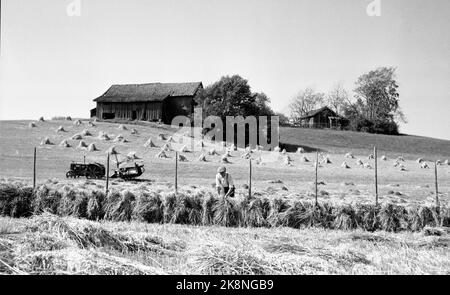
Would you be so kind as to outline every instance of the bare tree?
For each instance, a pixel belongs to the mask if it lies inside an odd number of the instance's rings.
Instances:
[[[329,107],[339,115],[343,114],[343,110],[346,105],[347,104],[349,99],[349,95],[347,91],[343,86],[342,83],[337,83],[333,88],[328,94],[326,100],[327,103]]]
[[[315,109],[319,108],[323,106],[325,101],[325,94],[316,92],[311,88],[306,88],[298,93],[291,102],[289,106],[290,117],[294,124],[299,123],[301,117],[305,116],[309,112]]]

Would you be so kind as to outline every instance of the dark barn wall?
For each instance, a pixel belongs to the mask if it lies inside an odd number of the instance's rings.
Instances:
[[[167,124],[171,124],[173,119],[177,116],[190,116],[193,112],[193,97],[169,97],[164,100],[163,111],[163,121]]]
[[[155,121],[162,119],[162,108],[163,102],[131,102],[129,103],[97,103],[97,117],[101,119],[105,118],[105,114],[114,114],[114,118],[125,119],[138,120]]]

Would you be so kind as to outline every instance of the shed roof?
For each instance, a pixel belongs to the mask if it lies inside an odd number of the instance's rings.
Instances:
[[[313,117],[318,114],[326,110],[331,111],[334,115],[334,116],[336,115],[335,112],[330,109],[328,109],[330,108],[326,106],[319,109],[313,110],[309,112],[304,116],[299,119],[307,119]]]
[[[96,102],[136,102],[157,101],[161,101],[168,97],[194,96],[199,88],[202,87],[202,82],[190,82],[188,83],[159,83],[137,84],[113,85],[101,96],[95,99]]]

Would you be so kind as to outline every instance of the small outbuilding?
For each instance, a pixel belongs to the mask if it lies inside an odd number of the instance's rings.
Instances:
[[[326,106],[319,109],[308,112],[306,115],[300,118],[300,126],[310,128],[341,128],[341,123],[344,119],[336,114],[335,112]]]

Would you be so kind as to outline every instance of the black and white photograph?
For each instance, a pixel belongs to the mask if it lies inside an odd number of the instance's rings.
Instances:
[[[178,278],[161,287],[169,292],[219,293],[276,290],[282,286],[276,277],[345,275],[349,276],[450,275],[450,0],[12,0],[1,0],[0,63],[0,274],[15,276],[140,276]]]

